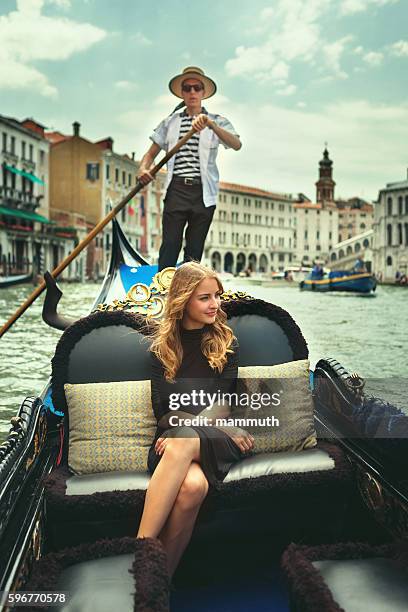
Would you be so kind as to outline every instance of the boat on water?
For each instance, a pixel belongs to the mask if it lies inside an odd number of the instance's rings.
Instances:
[[[219,489],[210,492],[201,508],[192,538],[175,575],[175,591],[168,583],[164,550],[158,539],[134,537],[142,511],[149,475],[143,468],[73,474],[69,467],[70,420],[74,417],[65,395],[74,386],[110,385],[150,380],[150,372],[145,330],[148,319],[161,317],[171,274],[161,274],[133,249],[115,220],[110,265],[89,315],[77,320],[67,319],[56,309],[61,293],[49,276],[43,316],[47,323],[63,331],[52,360],[52,375],[42,391],[34,390],[21,404],[5,443],[0,446],[0,589],[4,610],[21,601],[28,610],[47,602],[65,610],[131,610],[161,612],[168,610],[316,611],[363,610],[404,610],[408,601],[407,556],[401,553],[401,544],[408,538],[407,414],[384,400],[364,394],[364,379],[345,370],[335,359],[322,357],[310,373],[317,445],[299,451],[264,452],[244,459],[233,466]],[[279,367],[308,360],[307,343],[294,319],[284,309],[231,288],[223,294],[223,308],[240,344],[240,368]],[[100,453],[109,454],[107,441]],[[26,599],[41,592],[42,599]],[[26,358],[33,358],[30,346]]]
[[[18,274],[6,276],[0,276],[0,289],[5,288],[19,284],[30,282],[32,279],[32,273],[27,274]]]
[[[300,290],[322,292],[335,291],[361,293],[367,294],[375,292],[377,284],[375,276],[367,272],[356,273],[352,271],[339,271],[334,271],[326,272],[322,275],[317,275],[312,272],[309,273],[306,278],[299,283]]]

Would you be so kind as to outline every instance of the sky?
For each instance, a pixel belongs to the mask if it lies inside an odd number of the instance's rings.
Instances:
[[[149,146],[149,136],[155,126],[172,111],[178,100],[168,91],[168,81],[188,65],[200,66],[218,84],[217,94],[203,103],[208,111],[226,115],[240,135],[243,145],[240,151],[220,149],[218,163],[222,180],[284,193],[304,193],[314,200],[319,161],[326,142],[334,165],[335,197],[357,196],[374,201],[386,183],[406,179],[408,163],[408,0],[209,0],[205,1],[159,0],[150,3],[133,0],[0,0],[0,113],[20,120],[31,116],[51,130],[71,134],[73,121],[81,122],[81,134],[92,141],[112,136],[117,153],[133,152],[139,160]]]

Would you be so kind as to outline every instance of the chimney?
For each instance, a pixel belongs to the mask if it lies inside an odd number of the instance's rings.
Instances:
[[[74,136],[79,136],[80,128],[80,123],[78,122],[74,122],[73,125],[73,130]]]
[[[134,150],[131,154],[133,162],[135,159],[135,154]]]

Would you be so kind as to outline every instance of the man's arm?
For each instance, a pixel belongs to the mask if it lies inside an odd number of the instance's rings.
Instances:
[[[242,146],[242,144],[238,136],[235,135],[222,128],[214,121],[209,118],[208,115],[200,114],[193,120],[192,127],[198,131],[200,131],[206,127],[212,129],[218,137],[227,147],[231,147],[235,150],[239,150]]]
[[[153,143],[143,157],[141,161],[138,174],[138,178],[143,185],[147,185],[154,178],[149,171],[152,165],[155,158],[161,149],[160,146],[155,143]]]

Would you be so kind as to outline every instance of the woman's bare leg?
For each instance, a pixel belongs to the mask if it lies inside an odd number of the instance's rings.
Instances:
[[[196,519],[201,505],[207,494],[209,486],[206,478],[200,466],[197,462],[193,461],[181,486],[170,515],[159,536],[167,553],[169,575],[171,578],[190,540]]]
[[[157,537],[169,515],[184,479],[193,460],[199,460],[200,448],[200,437],[177,438],[170,438],[167,443],[163,455],[152,476],[146,494],[144,508],[138,532],[136,537]]]

